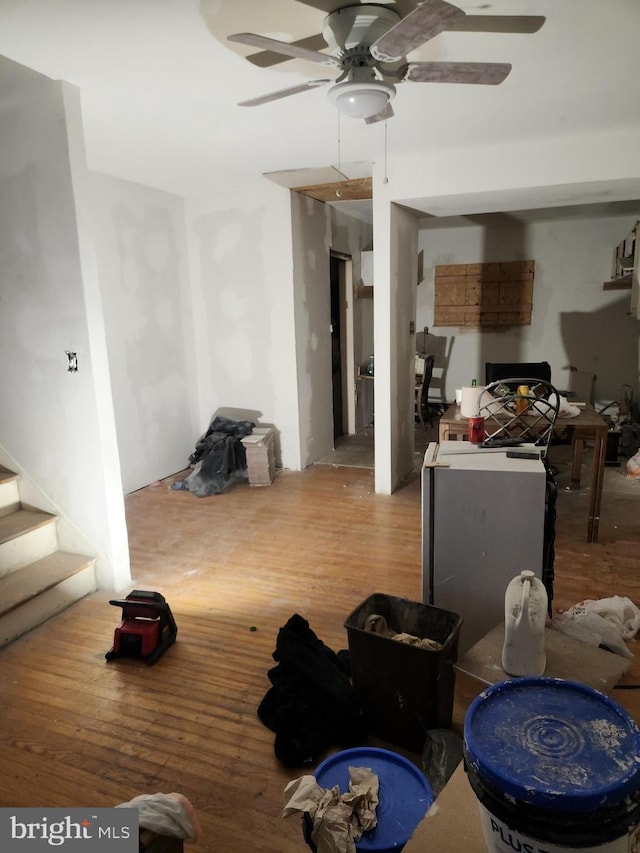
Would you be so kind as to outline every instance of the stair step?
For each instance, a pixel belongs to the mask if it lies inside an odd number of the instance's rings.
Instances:
[[[18,475],[14,472],[11,471],[4,466],[0,464],[0,484],[9,481],[18,481]]]
[[[74,603],[96,590],[95,558],[59,550],[57,536],[57,516],[41,510],[23,508],[20,497],[19,476],[0,464],[0,647],[27,633]]]
[[[21,509],[0,518],[0,544],[3,544],[30,531],[55,522],[55,516],[39,510]]]
[[[8,514],[15,511],[20,508],[20,499],[18,485],[19,476],[0,464],[0,516]]]
[[[0,480],[0,516],[6,515],[17,511],[21,506],[18,484],[17,480]]]
[[[0,515],[0,575],[20,568],[56,550],[57,544],[56,516],[39,510],[19,509],[11,513],[4,515]]]
[[[84,555],[61,551],[57,551],[18,570],[10,573],[0,578],[0,617],[38,595],[95,563],[93,559]]]
[[[0,648],[42,624],[50,618],[96,590],[95,560],[87,556],[58,551],[0,579]]]

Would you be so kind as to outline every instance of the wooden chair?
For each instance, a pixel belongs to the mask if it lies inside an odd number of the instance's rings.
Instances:
[[[548,362],[545,361],[541,362],[487,362],[485,365],[485,384],[488,385],[492,383],[505,380],[513,376],[523,376],[534,377],[538,380],[551,381],[551,368]]]
[[[432,425],[436,413],[430,408],[428,400],[429,387],[431,382],[435,360],[433,355],[419,356],[419,360],[424,362],[422,374],[417,376],[415,388],[415,415],[426,431],[427,424]]]

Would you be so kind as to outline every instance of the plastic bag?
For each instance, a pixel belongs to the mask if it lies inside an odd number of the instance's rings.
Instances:
[[[595,646],[602,646],[621,656],[632,657],[631,653],[625,644],[625,640],[633,638],[640,628],[640,610],[628,597],[614,596],[609,598],[598,600],[585,600],[573,606],[563,614],[556,616],[551,623],[551,627],[562,632]]]
[[[125,803],[119,804],[115,808],[137,808],[139,813],[139,827],[153,831],[158,835],[180,838],[187,841],[194,842],[198,840],[201,834],[199,822],[192,805],[188,799],[181,794],[175,792],[166,794],[162,793],[140,795]]]
[[[632,457],[627,460],[627,475],[632,478],[640,478],[640,450],[638,450]]]
[[[423,772],[429,781],[435,798],[439,794],[462,759],[462,740],[452,731],[448,729],[434,729],[428,731],[422,754],[422,764]]]

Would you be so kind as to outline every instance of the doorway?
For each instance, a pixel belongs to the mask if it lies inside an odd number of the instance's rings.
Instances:
[[[348,256],[330,252],[330,311],[332,388],[333,398],[333,426],[334,448],[341,438],[355,432],[355,364],[353,322],[352,289],[352,259]]]

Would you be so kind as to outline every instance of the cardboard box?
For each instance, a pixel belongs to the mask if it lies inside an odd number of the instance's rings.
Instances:
[[[486,853],[477,800],[461,763],[458,767],[425,816],[404,848],[404,853],[420,853],[442,851],[448,853]]]

